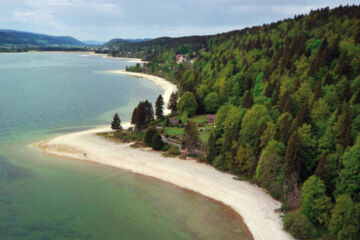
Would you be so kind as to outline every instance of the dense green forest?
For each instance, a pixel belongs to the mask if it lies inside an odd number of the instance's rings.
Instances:
[[[216,113],[216,126],[212,131],[208,140],[206,161],[220,170],[230,172],[253,182],[266,189],[274,197],[283,203],[281,210],[285,213],[284,228],[299,239],[330,239],[353,240],[360,239],[360,37],[360,6],[341,6],[334,9],[325,8],[278,22],[213,36],[178,38],[164,38],[138,43],[128,44],[122,49],[120,45],[112,54],[119,55],[132,52],[148,61],[144,66],[129,67],[128,71],[141,71],[165,77],[178,84],[180,103],[195,97],[195,114]],[[176,54],[183,54],[187,59],[179,63]],[[189,110],[185,106],[177,109],[180,115]]]

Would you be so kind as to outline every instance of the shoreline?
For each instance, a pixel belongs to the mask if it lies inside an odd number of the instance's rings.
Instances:
[[[171,113],[171,112],[167,107],[170,97],[173,92],[177,92],[177,86],[163,78],[152,75],[142,73],[130,72],[129,72],[125,70],[109,70],[111,71],[107,71],[107,73],[114,74],[119,74],[131,76],[140,78],[144,78],[149,80],[153,82],[155,84],[161,87],[164,91],[163,95],[164,103],[164,114],[166,115]]]
[[[156,152],[146,149],[135,149],[129,146],[132,144],[121,144],[110,141],[96,135],[96,133],[111,131],[110,127],[106,126],[78,132],[70,133],[30,145],[47,154],[60,157],[91,162],[130,171],[134,173],[139,174],[158,179],[196,193],[201,194],[206,197],[219,202],[236,212],[243,221],[247,229],[255,240],[265,240],[273,238],[279,240],[289,240],[293,239],[289,234],[282,229],[282,222],[279,214],[274,211],[280,207],[280,202],[276,201],[262,189],[245,181],[235,180],[233,175],[219,171],[207,164],[198,162],[194,160],[182,160],[178,158],[167,158]],[[111,74],[123,74],[147,79],[162,87],[165,106],[167,105],[170,96],[172,92],[177,90],[176,86],[165,79],[155,76],[141,73],[127,72],[123,70],[106,71]],[[170,113],[167,108],[165,114]]]
[[[80,54],[92,56],[97,56],[103,58],[107,58],[123,60],[127,60],[128,62],[137,63],[146,63],[139,58],[132,58],[120,57],[116,57],[108,56],[108,54],[96,53],[93,51],[62,51],[64,50],[59,51],[51,50],[47,51],[33,50],[28,50],[30,51],[16,52],[0,52],[0,54],[10,54],[29,53],[49,53],[76,54]]]
[[[273,238],[279,240],[288,240],[293,239],[289,234],[282,230],[282,223],[279,214],[274,211],[280,207],[280,203],[273,199],[262,189],[245,181],[235,180],[233,175],[219,171],[207,164],[198,162],[194,160],[182,160],[178,158],[171,158],[163,157],[160,153],[147,149],[130,148],[131,143],[123,144],[107,140],[96,135],[96,133],[110,131],[110,127],[101,127],[97,128],[63,135],[31,145],[49,155],[96,163],[126,170],[135,173],[158,179],[197,193],[221,203],[235,211],[241,218],[255,240],[267,240]]]

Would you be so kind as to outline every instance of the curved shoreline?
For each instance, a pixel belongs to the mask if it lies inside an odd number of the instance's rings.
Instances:
[[[121,144],[110,141],[96,135],[96,133],[110,131],[110,127],[101,127],[93,129],[66,134],[34,144],[35,147],[48,154],[68,158],[82,160],[97,163],[127,170],[140,174],[156,178],[183,188],[193,191],[220,202],[230,207],[241,216],[253,236],[255,240],[266,240],[270,239],[285,240],[293,239],[289,234],[282,230],[282,222],[279,214],[274,211],[280,207],[280,203],[272,198],[262,189],[247,182],[235,180],[233,175],[219,171],[209,165],[203,163],[199,163],[194,160],[183,160],[176,158],[168,158],[164,157],[158,153],[145,149],[134,149],[128,144]],[[114,74],[125,74],[137,77],[142,77],[150,80],[164,89],[164,100],[166,104],[172,92],[176,90],[176,86],[161,78],[147,74],[127,72],[123,70],[107,71]]]
[[[150,80],[155,84],[161,87],[164,91],[163,96],[165,109],[164,107],[164,113],[165,115],[170,114],[171,110],[167,109],[167,105],[171,95],[173,92],[177,92],[177,86],[166,80],[162,78],[152,75],[142,73],[132,72],[128,72],[124,70],[110,70],[112,71],[107,71],[107,73],[114,74],[119,74],[132,76],[136,77],[143,78]]]

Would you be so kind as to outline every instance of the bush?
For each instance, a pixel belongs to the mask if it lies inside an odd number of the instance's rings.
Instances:
[[[156,132],[153,136],[152,139],[151,143],[151,147],[155,150],[160,150],[163,146],[164,144],[162,140],[161,135]]]
[[[161,151],[167,152],[169,150],[170,146],[169,144],[165,143],[163,143],[163,145],[161,149]]]
[[[284,218],[283,221],[284,225],[284,229],[286,230],[292,235],[298,239],[303,239],[305,240],[310,238],[311,239],[318,237],[318,233],[311,222],[309,221],[307,217],[297,211],[295,212],[287,213]]]
[[[176,156],[181,154],[180,149],[177,147],[173,145],[170,145],[169,150],[168,148],[168,152],[170,155],[174,155]]]
[[[144,144],[147,146],[151,146],[152,142],[152,140],[153,136],[157,133],[156,129],[155,129],[151,127],[149,128],[148,128],[145,134],[144,139]]]

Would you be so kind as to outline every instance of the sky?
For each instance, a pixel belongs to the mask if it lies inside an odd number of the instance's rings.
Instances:
[[[307,13],[311,10],[327,6],[332,7],[349,4],[360,4],[360,0],[225,0],[0,0],[0,29],[12,29],[53,35],[72,36],[80,40],[88,40],[107,41],[114,38],[154,38],[164,36],[176,37],[181,36],[214,34],[275,21],[290,17],[298,14]]]

